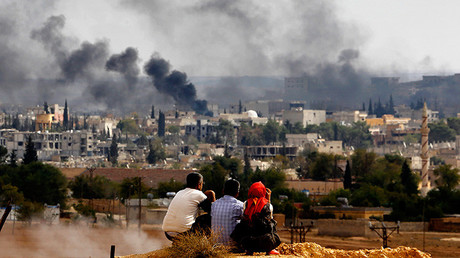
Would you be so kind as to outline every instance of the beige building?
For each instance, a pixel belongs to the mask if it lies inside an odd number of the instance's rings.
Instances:
[[[366,121],[367,116],[368,116],[366,112],[361,112],[357,110],[355,111],[340,111],[334,112],[330,115],[328,115],[327,120],[330,121],[334,121],[336,122],[350,124],[356,122],[362,122]]]
[[[326,122],[326,111],[324,110],[305,110],[301,108],[296,108],[298,109],[287,110],[283,111],[282,119],[284,123],[288,121],[292,124],[299,122],[305,127],[312,124],[318,125],[322,123]]]

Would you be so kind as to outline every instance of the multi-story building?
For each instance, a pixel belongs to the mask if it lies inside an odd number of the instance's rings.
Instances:
[[[211,122],[208,120],[202,119],[198,119],[197,121],[196,119],[196,124],[190,124],[185,126],[185,134],[194,136],[200,141],[212,135],[215,135],[217,131],[218,122]]]
[[[292,101],[296,101],[307,100],[307,94],[309,86],[310,86],[315,83],[314,79],[306,76],[302,76],[304,77],[286,77],[285,80],[285,94],[284,99],[287,100]]]
[[[292,124],[299,122],[305,127],[308,125],[313,124],[318,125],[322,123],[326,122],[326,111],[324,110],[305,110],[301,108],[296,108],[298,109],[287,110],[283,111],[282,119],[284,123],[288,121]]]
[[[92,156],[96,150],[97,141],[95,136],[92,132],[86,131],[74,131],[60,133],[54,132],[26,132],[10,131],[0,136],[0,141],[8,150],[9,153],[15,150],[18,157],[23,157],[28,139],[30,136],[37,152],[38,160],[50,160],[57,156],[63,159],[72,156]]]

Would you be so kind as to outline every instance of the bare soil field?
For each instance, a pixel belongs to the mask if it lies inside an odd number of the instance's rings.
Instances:
[[[115,256],[123,256],[133,254],[143,254],[171,245],[165,237],[159,225],[144,225],[140,233],[135,225],[129,229],[116,227],[110,228],[93,227],[85,224],[79,225],[50,225],[34,224],[27,226],[21,223],[16,223],[13,231],[12,222],[7,222],[0,234],[0,257],[108,257],[110,253],[110,245],[116,245]],[[401,246],[414,247],[429,253],[434,257],[460,257],[460,233],[425,232],[425,248],[423,248],[423,232],[402,232],[398,234],[394,233],[389,239],[389,247],[394,248]],[[327,248],[350,250],[369,249],[381,249],[382,242],[380,238],[368,238],[352,237],[348,238],[324,236],[319,236],[315,230],[307,234],[306,240],[320,245]],[[281,230],[279,233],[284,243],[290,243],[290,235],[288,230]]]

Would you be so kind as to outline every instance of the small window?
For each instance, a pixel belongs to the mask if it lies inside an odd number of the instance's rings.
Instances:
[[[71,145],[72,147],[72,143],[68,143],[69,148]]]
[[[22,142],[18,142],[18,146],[23,146],[23,142],[21,141]]]

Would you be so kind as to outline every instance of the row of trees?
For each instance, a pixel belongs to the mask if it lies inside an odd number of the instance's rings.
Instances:
[[[377,157],[374,153],[363,150],[358,150],[351,156],[351,165],[348,163],[343,179],[344,183],[344,189],[335,191],[321,201],[321,205],[337,205],[336,197],[345,197],[349,199],[351,204],[355,206],[374,207],[384,206],[393,208],[393,212],[388,219],[405,221],[409,220],[421,220],[424,213],[426,218],[440,217],[445,214],[456,213],[460,212],[460,208],[454,204],[460,202],[460,191],[455,189],[460,180],[458,170],[453,168],[449,165],[440,165],[434,172],[438,178],[436,182],[437,187],[428,193],[427,198],[422,198],[419,194],[418,187],[420,180],[419,176],[412,172],[407,161],[402,157],[398,155],[386,155],[383,157]]]
[[[238,142],[242,145],[260,145],[286,141],[286,134],[294,134],[317,133],[323,138],[327,140],[342,140],[344,145],[353,146],[356,148],[364,148],[372,144],[372,138],[369,132],[369,127],[363,122],[358,122],[354,123],[350,126],[342,125],[336,122],[321,123],[320,125],[308,125],[305,129],[301,123],[290,124],[289,121],[282,125],[273,120],[269,120],[266,125],[261,125],[249,126],[245,124],[241,124]]]
[[[19,211],[20,219],[29,220],[33,214],[42,210],[44,203],[51,204],[59,204],[64,208],[67,190],[67,180],[60,170],[52,166],[37,162],[37,154],[30,136],[26,145],[26,150],[21,164],[17,164],[17,159],[15,150],[9,154],[9,162],[6,164],[6,158],[8,154],[5,148],[0,145],[0,206],[4,207],[8,204],[14,204],[20,207]]]

